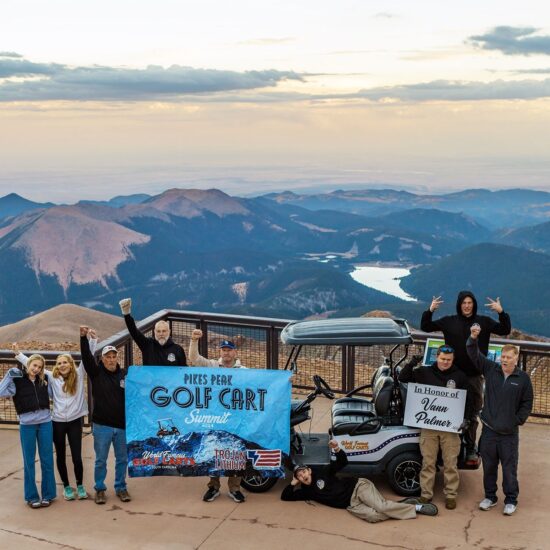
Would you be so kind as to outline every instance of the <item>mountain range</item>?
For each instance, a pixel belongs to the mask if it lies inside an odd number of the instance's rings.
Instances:
[[[476,190],[433,197],[392,190],[341,191],[311,196],[283,193],[248,198],[232,197],[217,189],[170,189],[161,194],[120,196],[107,201],[82,201],[74,205],[38,204],[13,194],[0,198],[0,262],[9,268],[0,271],[0,323],[12,322],[66,301],[117,314],[119,298],[133,296],[138,318],[165,307],[294,318],[381,309],[416,318],[434,293],[445,293],[447,300],[461,288],[471,288],[477,293],[493,295],[499,292],[504,302],[509,304],[520,327],[541,334],[550,334],[542,319],[550,307],[545,293],[523,291],[520,283],[532,285],[549,278],[550,224],[550,194],[526,190],[498,191]],[[421,301],[407,304],[396,298],[355,282],[348,274],[360,262],[413,266],[412,275],[402,280],[402,287]],[[508,299],[513,293],[525,299]],[[530,276],[521,278],[522,269]]]

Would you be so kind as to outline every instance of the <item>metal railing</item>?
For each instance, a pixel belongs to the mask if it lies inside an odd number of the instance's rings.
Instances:
[[[187,351],[193,329],[200,328],[203,332],[203,337],[199,342],[199,352],[206,357],[217,357],[219,342],[225,338],[237,342],[241,363],[249,368],[284,369],[290,347],[280,342],[280,331],[290,320],[174,310],[160,311],[138,323],[139,329],[147,335],[152,335],[155,323],[160,320],[168,321],[172,331],[172,338]],[[297,371],[293,378],[293,387],[308,389],[312,387],[312,378],[315,373],[321,375],[336,392],[345,393],[359,386],[368,384],[376,368],[382,364],[391,349],[387,346],[304,346],[299,357]],[[501,339],[493,339],[492,343],[511,343],[520,346],[520,365],[530,376],[533,384],[535,399],[532,416],[550,419],[550,343]],[[125,329],[98,344],[98,351],[107,344],[118,348],[120,365],[126,366],[142,364],[141,353]],[[16,423],[17,419],[10,400],[0,400],[0,423]],[[409,354],[422,354],[426,339],[435,335],[412,330],[414,343],[409,348]],[[4,375],[10,367],[17,365],[11,352],[2,349],[0,353],[0,376]],[[42,352],[49,364],[54,362],[58,352]],[[78,353],[71,353],[77,361],[80,357]]]

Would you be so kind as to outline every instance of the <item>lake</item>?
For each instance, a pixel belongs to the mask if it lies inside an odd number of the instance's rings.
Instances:
[[[415,298],[407,294],[400,286],[400,279],[410,274],[410,270],[406,268],[392,267],[368,266],[355,266],[355,270],[350,274],[354,280],[364,285],[407,301],[417,301]]]

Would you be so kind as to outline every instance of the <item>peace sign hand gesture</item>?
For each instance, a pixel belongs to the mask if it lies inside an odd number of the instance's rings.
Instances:
[[[503,312],[503,308],[500,302],[500,298],[498,296],[495,301],[489,297],[486,299],[490,302],[485,304],[485,306],[499,314]]]
[[[442,303],[444,302],[441,298],[441,296],[437,297],[434,296],[431,303],[430,308],[429,308],[432,313],[439,308]]]

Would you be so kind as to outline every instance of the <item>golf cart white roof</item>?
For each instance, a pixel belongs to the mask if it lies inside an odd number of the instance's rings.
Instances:
[[[288,324],[281,332],[281,340],[284,344],[295,345],[360,345],[411,344],[413,340],[407,324],[404,319],[365,317],[358,318],[344,318],[307,321],[299,321]]]

